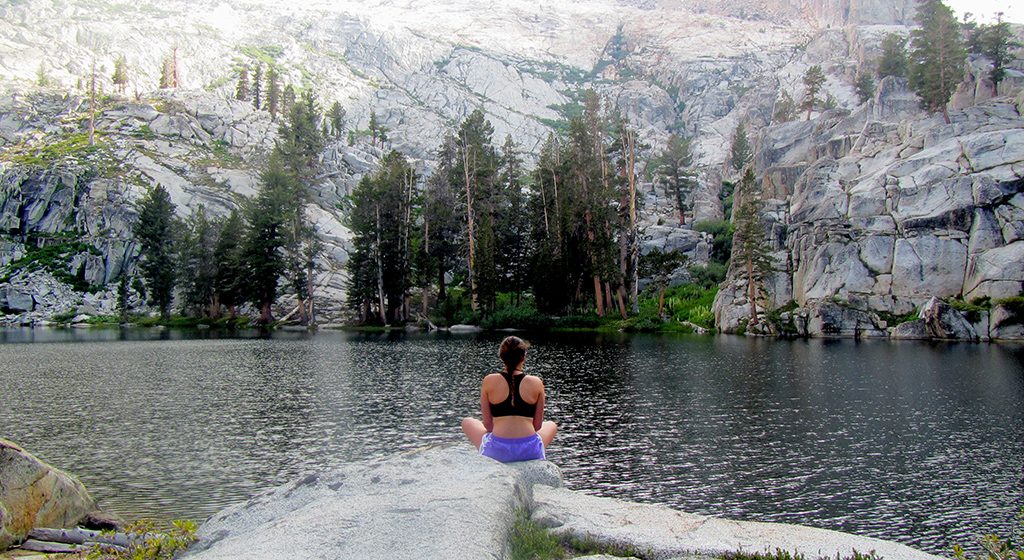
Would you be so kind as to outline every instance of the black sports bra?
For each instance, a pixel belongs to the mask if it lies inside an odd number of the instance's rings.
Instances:
[[[490,403],[491,417],[517,416],[534,417],[536,409],[536,403],[532,404],[525,402],[522,398],[519,390],[522,380],[526,377],[524,373],[516,375],[504,371],[500,374],[509,384],[509,394],[504,401],[496,404]]]

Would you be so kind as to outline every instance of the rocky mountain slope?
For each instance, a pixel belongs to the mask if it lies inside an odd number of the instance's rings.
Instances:
[[[693,195],[693,221],[723,218],[719,192],[723,178],[731,178],[724,163],[735,126],[744,121],[758,145],[757,169],[779,193],[780,229],[795,227],[786,213],[800,192],[804,210],[832,191],[820,185],[817,160],[871,153],[873,167],[893,166],[916,153],[896,146],[935,140],[921,127],[899,122],[922,120],[912,95],[898,87],[883,88],[873,106],[859,104],[851,82],[878,54],[881,37],[890,32],[907,33],[913,0],[768,0],[601,0],[538,5],[527,2],[306,2],[299,4],[228,0],[215,3],[94,0],[19,0],[0,6],[0,199],[6,231],[0,261],[5,267],[0,299],[10,322],[33,323],[58,313],[109,312],[114,300],[113,278],[137,256],[129,234],[134,211],[129,203],[157,181],[170,189],[182,215],[199,205],[223,214],[255,191],[256,174],[277,132],[267,113],[231,99],[239,67],[258,62],[276,67],[286,82],[315,91],[323,107],[337,100],[347,109],[347,129],[364,129],[372,110],[389,132],[391,144],[429,172],[434,150],[447,130],[479,106],[494,124],[496,141],[510,134],[529,158],[561,118],[574,112],[584,89],[593,88],[638,126],[652,153],[661,147],[670,130],[684,130],[694,138],[700,186]],[[362,175],[372,170],[382,152],[358,139],[352,147],[342,140],[327,147],[314,213],[328,247],[320,286],[329,319],[341,316],[347,235],[336,205]],[[109,100],[100,119],[101,148],[82,151],[83,91],[74,87],[96,64],[107,92],[114,58],[126,56],[130,78],[126,96]],[[822,64],[838,113],[816,114],[812,124],[771,122],[780,91],[799,99],[803,72],[813,64]],[[670,198],[648,185],[644,219],[649,245],[683,247],[698,258],[707,247],[690,228],[654,225],[673,222]],[[842,296],[833,268],[808,267],[797,282],[787,263],[788,286],[773,299],[806,301]],[[1012,129],[1013,117],[1002,108],[965,116],[978,126],[943,131],[947,141],[969,134]],[[176,46],[183,87],[157,92],[158,70]],[[957,106],[970,107],[986,98],[981,72],[958,95]],[[47,236],[58,257],[44,259],[22,240],[27,233]],[[799,250],[793,235],[778,237],[779,252]],[[727,329],[737,325],[736,312],[719,313]],[[883,309],[896,313],[919,299],[902,300]],[[786,253],[784,261],[809,265],[814,259]],[[868,172],[841,176],[843,186]],[[721,310],[741,302],[722,299]],[[1015,73],[1006,87],[1021,85]],[[963,168],[966,175],[988,171]]]

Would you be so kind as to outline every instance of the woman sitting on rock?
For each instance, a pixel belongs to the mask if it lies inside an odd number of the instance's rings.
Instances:
[[[518,337],[510,336],[502,341],[499,351],[499,356],[505,365],[505,371],[487,375],[481,384],[480,401],[483,421],[472,418],[463,419],[462,428],[467,437],[480,451],[482,455],[504,462],[522,461],[545,458],[545,448],[552,442],[557,430],[557,424],[551,421],[543,421],[545,398],[544,384],[538,377],[525,374],[522,369],[529,344]]]

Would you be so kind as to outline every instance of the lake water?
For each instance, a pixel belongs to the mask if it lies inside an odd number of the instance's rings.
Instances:
[[[969,544],[975,536],[992,531],[1007,535],[1024,500],[1024,346],[872,341],[780,341],[736,337],[584,335],[534,337],[526,370],[544,378],[548,391],[548,416],[562,425],[548,458],[560,466],[569,487],[589,493],[668,505],[690,512],[753,520],[800,523],[895,540],[947,556],[953,543]],[[273,338],[228,338],[139,330],[14,330],[0,333],[0,434],[48,461],[79,476],[104,507],[127,517],[203,519],[223,507],[306,473],[435,443],[461,443],[460,418],[477,414],[479,379],[497,368],[498,335],[372,335],[335,332],[275,334]]]

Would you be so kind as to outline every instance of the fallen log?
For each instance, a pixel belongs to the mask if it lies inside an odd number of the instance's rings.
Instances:
[[[91,547],[80,544],[72,544],[49,542],[45,542],[33,539],[28,539],[20,545],[21,549],[37,552],[50,553],[68,553],[89,551]]]
[[[96,543],[114,545],[120,547],[128,547],[133,541],[140,542],[144,540],[145,535],[129,537],[126,533],[109,533],[79,528],[69,529],[34,528],[28,532],[28,538],[36,540],[70,544]]]

